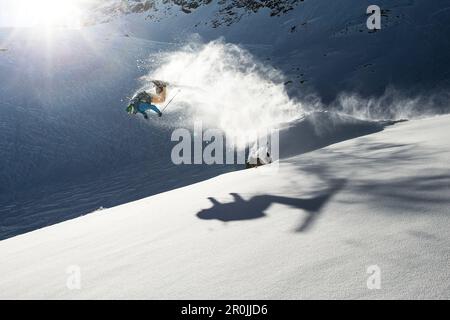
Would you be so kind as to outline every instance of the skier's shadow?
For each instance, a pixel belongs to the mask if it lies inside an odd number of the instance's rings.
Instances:
[[[214,205],[210,208],[202,210],[196,214],[201,219],[216,219],[224,222],[257,219],[267,216],[265,212],[273,203],[283,204],[294,208],[301,209],[307,212],[307,216],[302,223],[295,231],[300,232],[307,231],[328,200],[344,186],[345,180],[334,181],[332,186],[318,195],[310,198],[295,198],[273,195],[260,195],[254,196],[248,200],[244,200],[239,194],[231,193],[235,201],[227,203],[221,203],[212,197],[208,198]]]

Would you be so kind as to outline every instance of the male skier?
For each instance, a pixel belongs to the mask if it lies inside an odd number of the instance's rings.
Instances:
[[[151,82],[153,82],[156,87],[156,95],[148,93],[145,91],[140,92],[131,100],[129,105],[126,109],[127,113],[135,115],[139,113],[143,115],[145,119],[148,119],[147,111],[149,110],[153,111],[158,114],[159,117],[161,117],[162,113],[157,106],[153,105],[156,104],[164,103],[166,99],[167,93],[167,83],[161,81],[155,80]]]

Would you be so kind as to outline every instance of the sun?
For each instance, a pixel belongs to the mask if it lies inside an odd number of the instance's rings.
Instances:
[[[17,24],[34,27],[38,26],[53,27],[67,27],[74,28],[80,26],[81,13],[81,9],[79,5],[80,0],[15,0],[15,17]]]

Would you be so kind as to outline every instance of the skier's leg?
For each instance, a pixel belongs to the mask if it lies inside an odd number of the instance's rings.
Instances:
[[[144,115],[146,115],[146,111],[150,110],[156,113],[160,116],[162,115],[161,111],[155,105],[147,103],[141,102],[140,102],[138,107],[138,111]]]
[[[148,103],[144,102],[139,102],[137,106],[137,111],[143,115],[145,119],[148,119],[148,115],[147,115],[146,111],[152,109],[152,105]]]
[[[150,103],[144,102],[139,102],[138,106],[137,107],[138,112],[144,113],[148,110],[151,109],[152,105]]]
[[[155,112],[160,116],[162,115],[161,111],[154,105],[150,105],[150,109]]]

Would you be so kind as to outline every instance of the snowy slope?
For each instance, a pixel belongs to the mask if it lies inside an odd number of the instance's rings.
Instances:
[[[294,9],[272,17],[270,7],[250,12],[237,5],[239,1],[201,1],[202,5],[185,14],[178,5],[186,1],[164,1],[156,12],[128,7],[144,1],[108,0],[91,25],[80,30],[0,29],[0,298],[277,298],[449,298],[449,231],[450,151],[448,139],[449,115],[417,120],[426,116],[450,112],[449,95],[450,10],[448,0],[379,0],[383,12],[382,31],[372,32],[365,28],[367,1],[345,0],[284,1],[295,3]],[[280,166],[241,171],[243,165],[174,165],[170,158],[170,135],[175,128],[189,128],[200,119],[206,128],[215,128],[238,136],[275,127],[281,128]],[[156,78],[166,80],[183,90],[163,118],[148,122],[130,117],[123,111],[130,96]],[[67,290],[67,267],[74,265],[82,267],[82,290]],[[368,290],[366,268],[378,264],[382,273],[382,290]],[[380,119],[399,119],[405,117],[415,120],[386,127]],[[234,4],[230,11],[220,11],[228,3]],[[337,109],[344,113],[322,112]]]
[[[450,147],[448,137],[449,115],[400,123],[380,132],[339,143],[305,154],[282,160],[276,173],[268,167],[229,173],[209,180],[75,219],[0,242],[0,298],[70,298],[135,298],[206,298],[282,299],[307,298],[430,298],[449,299],[449,238]],[[66,289],[66,268],[72,265],[81,267],[81,290]],[[367,290],[367,270],[369,265],[378,265],[381,270],[381,290]]]
[[[170,134],[174,127],[191,127],[194,116],[204,121],[215,120],[208,125],[235,132],[239,128],[249,130],[280,124],[293,119],[305,110],[339,108],[350,114],[371,119],[442,113],[448,112],[449,44],[448,1],[403,0],[378,2],[385,11],[382,31],[374,33],[360,29],[365,24],[367,1],[347,0],[333,3],[323,0],[296,2],[294,9],[272,17],[270,9],[263,8],[253,13],[236,6],[231,9],[243,15],[232,23],[214,25],[223,2],[207,1],[190,13],[185,13],[171,0],[152,17],[140,10],[108,10],[99,12],[108,22],[76,30],[54,30],[52,34],[38,30],[0,29],[0,136],[0,240],[88,213],[100,207],[111,207],[241,168],[223,166],[178,168],[170,162]],[[142,76],[158,76],[168,80],[203,88],[180,97],[171,107],[174,112],[157,124],[131,120],[123,111],[127,98],[149,81],[139,81]],[[305,151],[324,145],[314,134]],[[106,5],[120,5],[128,1],[101,1]],[[186,54],[182,49],[185,43],[195,48]],[[223,42],[209,42],[221,37]],[[364,133],[354,132],[353,137]]]
[[[0,239],[2,239],[88,213],[100,207],[110,207],[211,177],[218,173],[236,169],[236,167],[213,166],[207,170],[201,166],[191,167],[181,170],[170,161],[172,119],[170,114],[158,121],[145,122],[139,119],[129,117],[124,111],[128,98],[142,85],[138,79],[149,72],[148,60],[150,55],[163,50],[173,50],[178,47],[172,44],[134,38],[99,28],[93,27],[82,31],[59,30],[49,37],[39,31],[4,29],[0,31],[0,43],[9,50],[0,53],[0,147],[2,151],[0,158]]]

